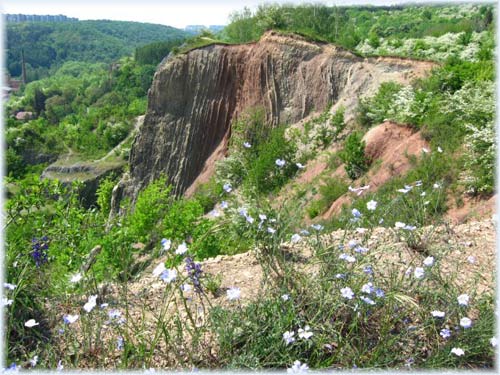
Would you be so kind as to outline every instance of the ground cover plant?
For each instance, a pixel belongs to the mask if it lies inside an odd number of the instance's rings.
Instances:
[[[235,13],[229,26],[219,35],[201,34],[177,49],[167,41],[136,49],[135,59],[124,58],[110,71],[108,65],[66,62],[53,76],[28,84],[21,96],[14,96],[8,108],[32,109],[38,117],[23,123],[7,120],[8,196],[5,207],[5,275],[2,303],[5,317],[5,366],[8,370],[31,369],[186,369],[281,369],[290,372],[348,369],[493,369],[496,349],[493,233],[497,220],[483,217],[478,223],[452,227],[444,216],[453,203],[462,199],[489,199],[494,193],[494,74],[491,5],[460,6],[358,7],[290,6],[270,5]],[[167,51],[178,53],[221,40],[231,43],[255,40],[269,27],[335,42],[368,54],[396,54],[442,60],[429,75],[408,85],[386,82],[372,95],[360,98],[354,121],[344,122],[345,107],[332,111],[334,103],[299,126],[266,124],[263,108],[253,108],[233,122],[227,156],[217,164],[215,175],[189,198],[174,196],[163,175],[140,192],[135,202],[121,201],[119,216],[111,210],[111,198],[118,176],[109,176],[99,184],[96,204],[86,209],[81,203],[81,183],[67,184],[38,178],[42,168],[28,164],[20,155],[25,144],[43,151],[69,149],[94,155],[107,153],[130,132],[130,119],[145,112],[145,96],[156,65]],[[362,137],[367,130],[387,120],[420,132],[429,145],[416,155],[405,155],[412,168],[372,190],[367,188],[378,161],[367,158]],[[325,171],[308,187],[294,184],[322,156],[328,161]],[[337,200],[347,194],[352,202],[327,220],[320,217]],[[345,180],[332,175],[338,168],[346,172]],[[350,24],[354,18],[360,20],[355,31]]]

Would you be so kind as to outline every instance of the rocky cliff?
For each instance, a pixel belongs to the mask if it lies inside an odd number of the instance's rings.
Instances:
[[[352,118],[358,96],[372,94],[383,81],[392,80],[406,82],[425,73],[433,63],[393,58],[362,58],[334,45],[309,42],[300,36],[286,36],[273,32],[268,32],[256,43],[241,45],[212,45],[193,50],[166,60],[158,68],[148,95],[148,108],[144,122],[134,142],[130,156],[130,172],[115,188],[113,203],[115,211],[121,199],[126,196],[134,200],[140,190],[163,173],[167,175],[176,195],[182,195],[193,183],[204,168],[207,160],[213,160],[215,155],[222,156],[231,130],[231,121],[252,108],[263,108],[270,126],[282,123],[293,124],[314,112],[324,110],[329,103],[346,106],[347,119]]]

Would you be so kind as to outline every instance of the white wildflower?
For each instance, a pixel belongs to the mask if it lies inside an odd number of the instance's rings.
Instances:
[[[414,273],[414,277],[417,279],[422,279],[424,277],[425,273],[424,269],[421,267],[415,267]]]
[[[294,334],[294,332],[292,331],[286,331],[283,335],[283,340],[285,341],[286,345],[288,345],[293,342],[295,341]]]
[[[163,271],[160,277],[163,281],[167,283],[167,284],[173,282],[177,277],[177,271],[174,269],[167,269]]]
[[[308,372],[309,368],[307,364],[305,363],[301,363],[300,361],[296,360],[293,365],[292,367],[287,369],[287,373],[293,373]]]
[[[435,310],[431,312],[432,316],[438,318],[444,318],[445,314],[445,313],[446,312]]]
[[[33,319],[29,319],[29,320],[25,322],[25,326],[29,328],[31,328],[40,324]]]
[[[286,164],[286,161],[282,159],[278,159],[280,158],[276,159],[275,164],[279,167],[281,168],[282,167]]]
[[[13,290],[18,286],[10,283],[6,283],[6,282],[2,285],[4,285],[4,287],[10,290]]]
[[[428,256],[428,257],[424,259],[423,264],[428,267],[431,267],[434,263],[434,257],[430,256]]]
[[[462,317],[460,321],[460,326],[462,326],[464,328],[470,328],[472,325],[472,321],[471,319],[467,317]]]
[[[360,296],[359,298],[364,302],[370,305],[374,305],[376,304],[371,298],[364,296]]]
[[[153,276],[157,277],[163,273],[164,270],[165,272],[165,265],[163,262],[156,266],[152,273],[153,275]]]
[[[351,299],[354,297],[354,293],[351,288],[347,287],[340,289],[341,293],[341,295],[345,298],[350,300]]]
[[[310,327],[311,326],[307,325],[303,328],[305,329],[299,328],[298,331],[298,337],[301,338],[306,339],[306,340],[310,338],[313,334],[310,329]]]
[[[170,239],[166,239],[164,237],[161,241],[161,243],[163,251],[167,251],[170,250],[172,242]]]
[[[395,228],[400,229],[404,228],[406,225],[405,223],[401,222],[395,222]]]
[[[469,296],[466,294],[462,294],[457,297],[458,304],[463,306],[467,306],[469,302]]]
[[[235,287],[232,287],[227,290],[227,298],[230,300],[235,300],[240,299],[241,295],[241,291],[240,289]]]
[[[377,206],[377,202],[373,200],[370,200],[367,204],[367,209],[373,211],[375,210]]]
[[[97,295],[91,295],[88,300],[88,302],[84,304],[83,309],[88,313],[92,311],[92,310],[96,305]]]
[[[183,242],[178,247],[175,252],[175,254],[180,255],[182,255],[186,253],[188,249],[186,244],[187,243]]]

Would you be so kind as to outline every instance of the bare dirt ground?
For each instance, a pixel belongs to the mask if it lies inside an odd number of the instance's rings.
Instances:
[[[125,324],[119,327],[113,322],[105,322],[100,339],[112,347],[116,345],[116,336],[128,331],[127,340],[137,346],[146,341],[156,348],[149,365],[154,368],[177,368],[181,358],[191,352],[189,337],[185,337],[175,348],[163,341],[158,333],[158,322],[163,321],[170,331],[175,325],[176,315],[182,320],[191,319],[192,324],[202,326],[206,321],[210,308],[215,306],[234,307],[243,306],[257,299],[262,290],[264,272],[256,258],[256,249],[246,253],[229,256],[220,256],[200,262],[204,274],[209,274],[220,277],[220,288],[215,295],[207,291],[203,299],[195,291],[186,291],[182,297],[176,289],[172,295],[165,282],[153,274],[155,267],[166,260],[165,256],[154,260],[135,281],[127,283],[125,288],[111,285],[103,299],[113,308],[119,309],[127,319]],[[324,234],[319,237],[325,247],[337,252],[338,245],[354,239],[364,243],[376,260],[372,265],[375,272],[383,274],[394,267],[402,273],[410,267],[421,266],[424,258],[432,254],[445,274],[450,273],[458,275],[456,285],[460,292],[471,294],[473,299],[482,294],[492,292],[495,284],[495,223],[492,218],[484,218],[479,221],[472,221],[460,224],[445,223],[436,227],[421,227],[422,249],[410,249],[406,240],[392,228],[376,228],[366,233],[350,232],[347,237],[343,229]],[[296,256],[291,262],[297,269],[314,271],[312,237],[305,237],[297,244],[285,243],[281,245]],[[108,351],[104,367],[114,368],[120,365],[122,351]],[[216,355],[216,346],[207,331],[201,344],[205,356]],[[241,289],[241,298],[237,301],[228,301],[226,290],[233,287]],[[96,367],[89,355],[88,368]],[[179,272],[185,276],[184,265],[180,265]],[[77,321],[77,331],[81,330],[81,323]],[[107,315],[108,310],[102,310],[101,314]]]
[[[473,280],[477,273],[482,275],[477,285],[482,290],[492,290],[494,286],[495,252],[495,226],[492,219],[485,219],[456,225],[446,224],[436,227],[426,227],[422,229],[424,241],[428,250],[424,253],[411,249],[403,238],[390,228],[375,228],[367,242],[370,251],[380,253],[378,266],[383,269],[389,265],[411,266],[414,261],[420,259],[418,266],[426,256],[431,255],[441,259],[441,266],[446,270],[452,271],[459,270],[460,280],[466,284],[467,280]],[[257,298],[262,278],[262,270],[253,251],[232,256],[219,256],[201,262],[204,272],[221,276],[221,291],[231,287],[241,288],[241,301],[249,301]],[[152,274],[152,269],[164,259],[160,258],[152,265],[151,269],[147,269],[139,280],[130,284],[129,289],[132,296],[138,296],[144,288],[148,288],[148,301],[158,300],[164,289],[164,283]],[[295,253],[301,255],[300,259],[307,261],[312,255],[306,238],[304,241],[294,245],[286,244]],[[327,247],[340,244],[345,235],[343,229],[320,236]],[[227,299],[225,291],[216,297],[211,297],[213,304],[224,304]],[[347,238],[360,240],[367,234],[356,234]]]

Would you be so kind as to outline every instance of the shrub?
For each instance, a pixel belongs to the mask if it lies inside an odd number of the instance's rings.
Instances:
[[[396,96],[401,89],[402,86],[393,82],[383,82],[381,85],[376,95],[370,98],[360,99],[357,109],[357,121],[360,125],[369,127],[384,122]]]
[[[285,127],[281,126],[272,130],[268,140],[264,143],[260,144],[257,151],[258,156],[249,167],[248,173],[247,184],[255,187],[256,191],[260,193],[267,193],[275,191],[281,187],[294,175],[297,170],[295,163],[294,165],[295,146],[285,138]],[[281,167],[276,165],[277,158],[285,161],[285,165]]]
[[[124,217],[124,226],[129,230],[127,234],[131,241],[145,241],[154,227],[164,215],[171,203],[170,193],[172,187],[167,185],[165,177],[161,177],[147,186],[144,190],[139,193],[133,209]]]
[[[337,141],[339,136],[344,129],[346,125],[344,119],[345,107],[340,107],[334,114],[330,115],[330,106],[316,119],[312,120],[312,125],[314,128],[314,133],[313,137],[316,145],[324,149],[334,141]]]
[[[215,177],[212,177],[209,182],[199,185],[195,193],[193,198],[197,200],[201,205],[203,207],[204,213],[208,213],[215,205],[223,193],[223,189],[221,184],[217,183]]]
[[[362,139],[361,133],[357,132],[352,132],[347,138],[345,142],[343,150],[341,151],[339,155],[341,159],[344,163],[346,172],[351,179],[354,180],[361,176],[365,172],[367,171],[369,166],[368,161],[365,156],[365,143]]]
[[[104,218],[107,218],[110,212],[111,204],[112,192],[117,180],[116,176],[112,175],[107,177],[100,182],[96,193],[97,195],[97,204],[100,209],[100,211]]]
[[[310,205],[308,209],[308,214],[311,219],[325,212],[325,210],[329,208],[333,202],[337,200],[341,196],[346,193],[348,188],[346,183],[341,180],[333,178],[327,178],[324,184],[320,185],[319,190],[321,197],[319,200],[313,201]]]
[[[475,193],[484,193],[488,194],[493,192],[494,186],[495,145],[494,116],[495,112],[494,97],[494,84],[491,82],[475,83],[466,83],[461,89],[452,94],[448,95],[446,100],[448,104],[445,111],[449,115],[453,116],[458,125],[465,129],[466,134],[465,139],[465,147],[467,152],[465,157],[468,177],[466,183],[468,188]]]
[[[197,230],[198,220],[204,213],[203,207],[197,200],[183,199],[176,200],[168,209],[161,210],[162,218],[161,228],[162,237],[170,239],[183,241],[189,238],[194,238],[194,234]]]

